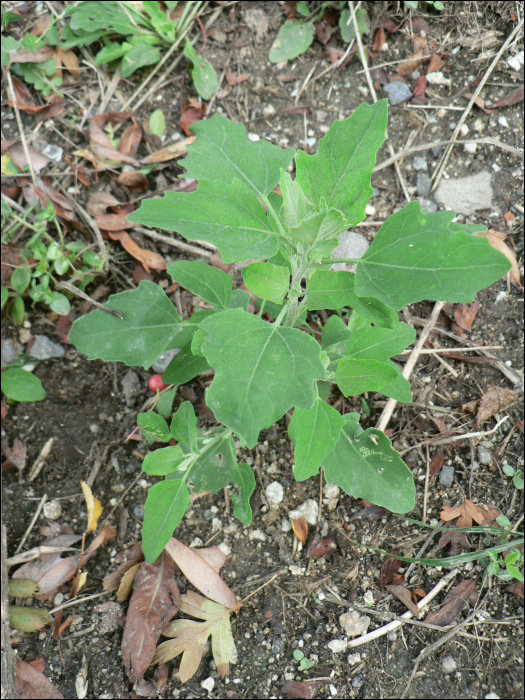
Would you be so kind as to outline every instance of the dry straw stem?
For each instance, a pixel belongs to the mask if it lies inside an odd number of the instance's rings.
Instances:
[[[445,302],[436,302],[431,316],[425,325],[415,346],[406,363],[402,373],[404,378],[408,380],[423,348],[424,343],[434,326],[441,310]],[[384,408],[376,427],[379,430],[384,431],[398,402],[393,399],[389,399]]]
[[[15,552],[15,554],[18,554],[27,539],[28,536],[32,530],[36,522],[36,521],[40,514],[44,505],[48,499],[47,494],[44,494],[30,523],[26,531]]]
[[[212,258],[213,252],[209,250],[205,250],[179,240],[179,239],[169,237],[152,230],[139,226],[134,226],[133,229],[153,239],[192,254],[207,258]]]
[[[481,431],[456,435],[438,439],[429,439],[408,448],[400,452],[401,456],[411,451],[412,450],[422,446],[429,445],[437,446],[442,445],[449,444],[456,441],[483,437],[494,433],[499,428],[501,424],[508,420],[508,416],[506,416],[498,422],[494,428],[488,431]]]
[[[6,72],[9,90],[11,100],[12,100],[21,141],[23,150],[28,164],[33,184],[36,188],[37,184],[35,172],[33,168],[32,160],[30,155],[18,106],[11,75],[9,68],[8,67]]]
[[[39,455],[33,464],[29,472],[28,481],[31,482],[37,477],[50,453],[56,439],[57,438],[53,437],[46,442],[41,451]]]
[[[362,42],[356,16],[355,17],[356,10],[352,1],[350,1],[349,6],[351,11],[355,34],[359,49],[362,65],[365,66],[365,73],[369,89],[371,93],[374,103],[377,103],[378,99],[370,74],[368,65],[368,61]],[[400,167],[396,160],[394,165],[399,182],[403,190],[407,202],[411,201]],[[387,131],[385,132],[386,144],[392,158],[395,154],[392,145],[389,140]]]
[[[404,622],[400,620],[395,620],[365,635],[353,640],[348,643],[348,649],[353,648],[370,642],[402,626]],[[418,608],[422,609],[431,602],[442,589],[447,586],[452,579],[461,571],[458,567],[443,577],[429,593],[422,599],[418,602]],[[412,613],[409,611],[401,616],[402,619],[410,619],[413,617]]]
[[[451,142],[444,153],[440,164],[433,176],[434,181],[433,190],[437,187],[443,175],[453,147],[453,142],[455,142],[460,131],[477,98],[496,66],[501,56],[517,35],[519,35],[523,27],[524,21],[522,18],[520,23],[516,26],[493,60],[480,82],[458,123],[453,133]]]

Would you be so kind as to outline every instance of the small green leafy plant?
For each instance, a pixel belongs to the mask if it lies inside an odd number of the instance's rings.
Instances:
[[[521,490],[524,488],[523,473],[521,470],[514,470],[512,466],[505,462],[502,467],[503,472],[512,479],[513,484],[516,489]]]
[[[480,561],[486,568],[486,575],[484,579],[485,586],[487,576],[496,576],[499,580],[506,581],[510,581],[514,579],[523,583],[524,579],[522,571],[524,560],[523,551],[523,547],[509,546],[504,552],[497,551],[493,548],[486,549],[484,553],[486,556]],[[512,525],[506,516],[500,515],[496,521],[503,529],[501,533],[498,537],[500,544],[505,544],[514,533],[512,531]]]
[[[225,264],[250,261],[243,269],[244,284],[259,300],[259,315],[248,313],[249,294],[240,289],[232,290],[232,276],[199,261],[169,262],[167,270],[173,279],[208,305],[184,321],[159,285],[143,280],[137,289],[111,296],[106,305],[121,313],[122,319],[99,309],[75,321],[68,339],[86,356],[148,368],[167,350],[180,348],[161,378],[167,384],[183,384],[212,367],[215,374],[205,399],[221,427],[200,431],[191,404],[183,402],[170,424],[152,411],[138,417],[145,439],[168,443],[173,437],[179,445],[160,448],[145,457],[144,471],[166,478],[150,488],[145,510],[143,546],[147,562],[157,559],[189,505],[189,490],[217,492],[231,480],[239,488],[234,500],[236,514],[245,525],[252,520],[248,502],[255,483],[249,465],[237,464],[234,434],[244,448],[254,449],[261,430],[268,428],[294,408],[288,432],[295,445],[294,476],[300,482],[313,476],[323,467],[327,482],[338,484],[345,492],[402,514],[414,508],[415,490],[412,474],[385,434],[375,428],[361,429],[358,412],[342,415],[326,401],[334,383],[346,397],[376,391],[402,402],[411,402],[410,385],[391,358],[415,341],[415,331],[397,319],[400,308],[424,300],[445,300],[456,303],[471,303],[477,291],[498,281],[511,264],[483,238],[472,235],[486,227],[454,223],[454,212],[427,213],[415,200],[386,220],[365,255],[358,260],[333,261],[332,254],[342,233],[362,221],[372,192],[371,175],[387,127],[387,101],[361,105],[347,120],[334,122],[315,155],[281,149],[267,141],[251,142],[244,127],[219,115],[191,126],[197,137],[184,162],[187,177],[199,180],[194,193],[167,192],[165,198],[145,200],[129,221],[179,233],[187,239],[205,241],[217,247]],[[319,310],[340,311],[327,319],[319,343],[308,324],[302,329],[307,313]],[[330,270],[334,262],[357,263],[356,273]],[[296,155],[296,180],[287,172]],[[283,196],[272,192],[278,183]]]
[[[302,670],[309,670],[311,667],[311,663],[307,657],[306,659],[304,652],[299,649],[295,649],[293,653],[294,658],[299,664]]]

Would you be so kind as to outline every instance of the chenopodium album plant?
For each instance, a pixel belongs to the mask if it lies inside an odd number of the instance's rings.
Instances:
[[[170,425],[152,411],[137,416],[145,439],[179,443],[152,451],[143,461],[144,472],[166,478],[150,488],[145,509],[143,549],[149,563],[160,554],[190,503],[189,492],[218,491],[231,482],[239,489],[233,499],[235,515],[246,525],[252,520],[249,500],[256,482],[249,464],[237,464],[234,436],[247,448],[255,448],[261,430],[268,428],[294,408],[288,432],[295,445],[294,476],[300,482],[312,477],[323,467],[327,482],[337,484],[347,493],[402,514],[414,508],[415,490],[412,474],[383,432],[373,428],[362,431],[357,413],[342,415],[325,401],[327,386],[336,383],[345,397],[377,391],[400,402],[411,402],[410,384],[390,359],[415,341],[415,330],[398,320],[398,311],[408,304],[430,299],[468,304],[480,290],[494,283],[508,271],[510,263],[483,238],[474,236],[486,227],[454,223],[454,212],[426,213],[415,200],[386,220],[365,255],[357,261],[357,272],[332,271],[332,252],[338,245],[338,236],[363,220],[372,191],[371,176],[387,125],[387,101],[370,106],[363,103],[346,121],[335,121],[314,155],[248,139],[245,128],[219,115],[191,126],[197,137],[184,162],[187,177],[199,180],[194,193],[166,192],[164,199],[149,199],[127,219],[216,245],[225,263],[252,261],[242,269],[245,286],[259,298],[260,314],[248,313],[248,293],[232,289],[232,277],[197,260],[168,263],[168,272],[178,283],[208,304],[184,322],[160,286],[143,280],[137,289],[112,296],[106,305],[122,314],[120,318],[98,309],[74,322],[69,338],[86,356],[148,368],[167,350],[181,348],[162,376],[165,383],[183,384],[212,367],[215,376],[206,394],[206,403],[222,426],[202,431],[189,401],[181,404]],[[339,313],[328,317],[320,342],[300,328],[308,311],[345,309],[352,309],[348,324]],[[296,180],[286,172],[296,156]],[[276,319],[271,324],[262,318],[263,312]],[[280,182],[282,196],[272,192]]]

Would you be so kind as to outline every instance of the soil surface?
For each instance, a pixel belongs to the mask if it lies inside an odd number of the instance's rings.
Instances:
[[[476,562],[465,564],[431,606],[441,603],[447,591],[464,579],[473,580],[482,602],[472,622],[422,660],[411,679],[416,657],[445,633],[410,625],[365,645],[335,653],[327,645],[334,640],[348,641],[339,622],[349,600],[369,610],[370,631],[386,624],[376,611],[404,614],[406,608],[379,585],[384,557],[361,544],[417,556],[430,531],[384,512],[375,520],[351,519],[364,506],[341,491],[335,500],[326,498],[322,475],[300,484],[293,479],[293,452],[284,420],[262,434],[255,450],[238,450],[239,457],[254,467],[258,486],[252,500],[254,520],[246,529],[233,516],[225,492],[196,499],[174,535],[191,546],[222,545],[231,552],[221,575],[241,600],[279,573],[278,577],[247,600],[232,626],[239,659],[222,681],[208,649],[194,679],[181,686],[174,660],[161,697],[281,698],[285,681],[325,678],[316,689],[317,697],[356,698],[410,697],[417,698],[523,698],[523,601],[496,578],[482,590],[484,568]],[[140,473],[146,444],[127,438],[136,428],[136,417],[151,396],[147,383],[152,373],[133,367],[141,386],[126,403],[121,383],[129,368],[117,363],[90,362],[56,333],[57,316],[39,305],[30,310],[23,331],[47,336],[64,347],[65,356],[38,363],[35,369],[48,394],[40,403],[8,405],[1,438],[27,444],[27,468],[20,478],[10,469],[3,477],[3,515],[11,557],[21,540],[44,494],[62,504],[59,523],[68,523],[76,533],[84,531],[86,514],[80,484],[99,466],[91,488],[116,528],[121,506],[128,514],[127,529],[97,552],[86,565],[87,581],[78,598],[101,593],[103,576],[115,568],[117,555],[139,541],[147,488],[158,480]],[[398,406],[389,424],[390,437],[413,471],[418,494],[411,518],[437,525],[442,504],[456,505],[466,498],[477,504],[494,504],[515,526],[522,516],[522,499],[500,467],[505,460],[515,469],[523,469],[523,416],[519,400],[482,425],[481,431],[490,431],[503,416],[508,418],[495,432],[479,438],[453,441],[443,447],[444,465],[455,467],[451,486],[426,481],[427,467],[439,446],[418,444],[443,437],[443,422],[452,436],[477,431],[475,420],[461,406],[484,396],[491,384],[521,393],[521,387],[494,365],[446,359],[446,365],[430,354],[422,355],[412,375],[413,404]],[[209,38],[205,54],[219,72],[228,67],[251,78],[237,86],[221,88],[211,110],[246,124],[248,133],[312,153],[333,120],[347,118],[363,101],[373,102],[358,59],[308,84],[296,103],[297,91],[317,63],[316,74],[330,65],[325,48],[318,41],[306,53],[283,67],[268,63],[268,51],[284,18],[279,3],[253,3],[226,6],[213,26],[228,33],[226,45]],[[423,14],[441,51],[449,56],[449,84],[428,86],[426,110],[407,103],[389,109],[388,136],[395,152],[403,148],[448,140],[468,101],[469,85],[486,69],[513,28],[511,3],[445,3],[444,13]],[[85,659],[88,665],[88,698],[135,697],[122,662],[120,626],[105,632],[93,607],[115,596],[106,593],[64,610],[75,623],[62,633],[60,648],[48,632],[11,634],[19,658],[46,658],[46,674],[66,698],[76,698],[75,681]],[[454,147],[444,178],[464,177],[480,171],[492,174],[492,203],[485,209],[460,218],[507,233],[523,276],[523,160],[493,145],[481,145],[473,155]],[[453,350],[470,341],[501,348],[490,351],[521,379],[523,375],[523,290],[503,279],[476,297],[480,306],[471,331],[457,340],[438,331],[457,332],[448,315],[442,314],[430,342]],[[524,148],[521,103],[487,114],[475,106],[465,122],[471,135],[493,137],[515,148]],[[335,533],[336,550],[329,557],[309,559],[289,528],[288,512],[310,498],[320,505],[317,525],[310,527],[308,539]],[[356,230],[372,242],[379,222],[407,203],[392,165],[373,174],[375,212]],[[139,121],[148,117],[154,105],[167,113],[167,144],[180,129],[180,81],[175,81],[138,110]],[[523,66],[518,73],[506,64],[504,54],[481,94],[485,102],[493,104],[523,82]],[[359,398],[343,400],[334,385],[331,400],[344,412],[360,410],[364,429],[375,425],[385,404],[385,396],[368,394],[368,416]],[[111,243],[118,271],[104,281],[107,295],[133,288],[134,260]],[[203,376],[178,389],[174,410],[184,399],[193,402],[201,426],[212,425],[203,397],[211,378]],[[418,198],[414,157],[424,157],[431,177],[441,155],[430,150],[409,154],[399,165],[411,198]],[[411,567],[406,586],[428,592],[453,568]],[[381,52],[381,62],[397,61],[412,54],[409,31],[387,35],[388,48]],[[136,242],[170,260],[196,258],[133,232]],[[45,124],[40,135],[70,152],[87,146],[87,138],[75,132],[67,143]],[[173,182],[181,171],[172,161],[149,177],[151,191]],[[401,25],[407,15],[395,14],[398,3],[364,3],[374,20],[385,14]],[[50,437],[56,440],[40,474],[30,484],[26,479],[30,467]],[[126,99],[148,74],[146,68],[120,84],[118,94]],[[405,319],[416,324],[432,312],[431,303],[406,308]],[[39,528],[49,523],[42,513],[25,541],[24,550],[43,543]],[[110,191],[108,173],[78,195],[83,205],[94,191]],[[284,501],[269,505],[265,489],[274,480],[284,487]],[[21,329],[4,316],[1,336],[19,342]],[[443,556],[435,537],[428,544],[424,556]],[[299,648],[312,665],[303,671],[292,654]],[[185,312],[193,307],[192,295],[183,291],[178,301]],[[490,31],[499,32],[495,45],[483,50],[482,40]],[[16,138],[16,121],[3,126],[5,139]],[[245,13],[261,10],[257,33]],[[289,82],[278,82],[276,75],[285,70],[296,74]],[[378,164],[391,156],[385,144],[378,153]],[[154,280],[172,284],[166,273],[151,273]],[[193,85],[185,81],[184,97],[195,97]],[[480,464],[479,447],[489,454],[488,464]],[[75,317],[87,310],[77,301],[73,303]],[[28,134],[33,128],[32,118],[22,114]],[[510,211],[516,217],[510,229],[504,216]],[[188,584],[180,573],[177,579],[182,592]],[[454,621],[460,623],[470,613],[466,608]],[[464,38],[478,39],[467,50]],[[513,53],[524,48],[520,37]]]

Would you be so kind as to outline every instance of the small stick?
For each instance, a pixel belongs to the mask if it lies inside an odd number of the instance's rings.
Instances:
[[[405,623],[400,620],[395,620],[365,635],[353,640],[348,643],[348,648],[353,648],[370,642],[400,627]],[[422,599],[418,602],[417,606],[421,609],[430,603],[433,599],[459,572],[459,568],[456,568],[441,579],[431,591]],[[410,619],[413,617],[412,613],[409,611],[400,617]]]
[[[135,226],[133,229],[155,240],[157,240],[171,246],[198,256],[211,258],[213,254],[211,251],[204,250],[195,246],[183,242],[175,238],[172,238],[140,226]]]
[[[436,322],[440,312],[445,302],[436,302],[431,316],[425,325],[418,340],[411,353],[409,358],[406,363],[402,373],[405,379],[409,378],[414,368],[424,344]],[[376,427],[379,430],[384,431],[392,415],[397,403],[394,399],[389,399],[384,408]]]
[[[254,591],[241,601],[243,605],[247,600],[253,596],[265,587],[271,583],[279,576],[286,572],[286,570],[282,570],[284,571],[279,571],[275,574],[269,580]]]
[[[210,113],[212,108],[216,100],[218,92],[222,85],[225,75],[227,69],[230,64],[232,58],[235,52],[231,51],[227,59],[226,63],[222,72],[220,76],[218,84],[214,94],[210,100],[207,107],[205,113],[207,117]]]
[[[461,440],[487,436],[495,432],[500,426],[504,422],[508,419],[507,415],[498,422],[494,428],[488,431],[475,432],[462,434],[436,440],[430,439],[417,444],[400,452],[401,456],[415,448],[427,445],[436,445],[434,446],[449,444],[449,443]]]
[[[57,438],[53,437],[46,442],[41,451],[39,455],[33,464],[29,472],[28,481],[31,482],[37,477],[41,470],[45,461],[49,455],[56,439]]]
[[[79,599],[72,600],[65,603],[49,611],[49,614],[53,614],[65,608],[75,605],[79,605],[89,600],[103,596],[108,594],[108,591],[103,591],[105,592],[95,594]]]
[[[494,58],[488,69],[485,73],[466,108],[457,124],[452,136],[452,141],[456,140],[459,133],[478,96],[495,68],[500,58],[516,35],[520,34],[525,20],[521,19],[520,23],[516,26],[503,45],[500,50]],[[432,191],[436,189],[443,175],[453,147],[452,142],[447,148],[442,158],[438,169],[433,176],[434,183]]]
[[[59,283],[55,285],[55,289],[65,289],[78,297],[83,299],[88,302],[100,309],[114,316],[116,316],[122,319],[123,317],[121,313],[102,304],[96,301],[84,292],[68,282],[64,281]]]
[[[303,82],[295,98],[295,99],[294,103],[296,107],[297,105],[301,95],[304,91],[307,85],[316,69],[319,62],[317,60],[314,64],[314,65]]]
[[[429,449],[427,445],[426,454],[426,471],[424,491],[423,511],[422,522],[425,523],[426,521],[426,514],[428,495],[428,488],[430,468],[430,460]]]
[[[41,512],[44,505],[48,499],[47,494],[44,494],[32,519],[31,522],[26,531],[15,552],[15,554],[18,554],[25,542]]]
[[[430,351],[430,355],[431,353],[456,380],[459,376],[458,372],[452,368],[450,364],[436,353],[432,351]]]
[[[21,141],[24,154],[27,160],[32,180],[35,187],[37,186],[37,182],[36,177],[25,136],[23,125],[21,119],[14,88],[11,74],[9,68],[6,70],[10,95],[12,100]]]
[[[498,350],[503,349],[503,346],[497,346],[481,346],[471,347],[449,348],[422,349],[420,354],[435,354],[457,352],[473,352],[478,350],[482,348],[486,350],[490,349],[493,350]],[[409,349],[402,352],[397,356],[400,356],[409,354],[413,351]]]

